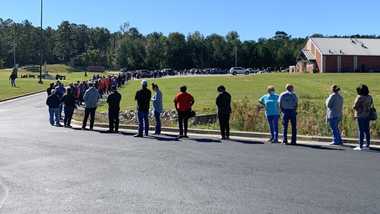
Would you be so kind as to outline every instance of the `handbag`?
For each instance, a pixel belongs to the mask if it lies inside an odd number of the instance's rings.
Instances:
[[[190,112],[189,118],[195,117],[196,116],[196,112],[192,110]]]
[[[376,109],[374,106],[373,102],[372,100],[372,104],[370,108],[369,115],[369,120],[374,121],[376,121],[378,117]]]
[[[369,119],[372,121],[376,121],[378,117],[377,112],[375,107],[371,107],[370,110]]]

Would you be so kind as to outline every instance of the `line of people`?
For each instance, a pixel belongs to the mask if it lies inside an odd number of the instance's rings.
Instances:
[[[263,96],[259,99],[259,103],[264,107],[266,116],[270,129],[271,137],[269,141],[273,143],[278,143],[278,122],[281,114],[282,114],[283,136],[282,144],[287,144],[288,142],[287,134],[289,121],[290,122],[292,130],[291,144],[297,144],[297,118],[298,98],[294,90],[294,86],[289,83],[286,87],[286,91],[277,96],[274,86],[268,86],[267,90],[267,94]],[[357,87],[357,96],[353,105],[354,115],[358,125],[359,144],[354,150],[358,151],[370,149],[370,122],[377,120],[377,115],[372,96],[369,94],[369,90],[367,85],[362,84]],[[340,87],[334,84],[331,88],[331,93],[326,100],[326,119],[333,133],[333,141],[330,145],[342,145],[343,141],[341,136],[341,132],[339,127],[343,117],[343,106],[344,100],[340,92]],[[364,146],[364,139],[366,139],[366,143]]]
[[[115,89],[125,84],[125,79],[120,75],[117,76],[107,76],[109,77],[94,76],[91,81],[78,82],[71,84],[66,88],[63,83],[59,81],[50,84],[46,91],[48,96],[46,103],[49,108],[49,121],[52,126],[65,127],[71,127],[71,122],[74,111],[78,106],[82,106],[84,102],[85,114],[83,124],[83,129],[86,129],[87,121],[90,116],[90,129],[93,129],[95,118],[95,112],[100,98],[104,95],[111,95]],[[63,119],[64,125],[60,124]],[[62,117],[62,110],[64,113],[64,117]]]
[[[297,144],[297,121],[298,99],[293,85],[287,84],[284,92],[279,95],[275,93],[275,86],[267,86],[267,94],[260,97],[258,101],[265,110],[265,115],[267,119],[270,130],[271,137],[268,142],[275,143],[279,143],[279,125],[280,116],[282,115],[283,136],[282,143],[294,145]],[[155,135],[161,135],[161,115],[163,112],[163,95],[157,84],[153,83],[152,88],[154,95],[148,88],[148,82],[142,79],[140,88],[135,95],[135,99],[137,106],[138,131],[135,137],[143,137],[149,135],[149,120],[150,102],[152,102],[152,113],[155,119]],[[352,108],[355,113],[355,118],[358,125],[359,145],[354,150],[365,150],[370,148],[370,121],[378,119],[372,96],[369,95],[369,88],[365,85],[361,84],[357,89],[357,96]],[[76,87],[69,87],[65,94],[65,89],[62,83],[58,82],[52,95],[48,97],[47,104],[49,105],[50,121],[51,124],[60,126],[60,114],[63,102],[65,115],[64,126],[69,128],[73,112],[78,101],[78,97],[73,96]],[[340,87],[334,84],[331,88],[331,93],[326,100],[326,119],[333,133],[333,140],[332,145],[342,145],[343,143],[339,127],[343,117],[343,106],[344,100],[340,92]],[[188,138],[188,120],[196,115],[192,108],[195,102],[194,97],[188,92],[186,86],[181,86],[179,91],[173,101],[174,106],[177,111],[178,118],[179,138]],[[232,112],[231,105],[231,96],[223,85],[217,88],[218,95],[216,99],[217,112],[220,128],[220,132],[222,140],[226,140],[230,138],[230,116]],[[96,109],[101,95],[99,84],[90,82],[83,95],[83,99],[85,106],[85,110],[82,129],[86,129],[88,118],[90,118],[90,130],[92,130],[94,125]],[[121,94],[117,91],[119,84],[113,84],[107,98],[108,108],[109,128],[108,132],[116,134],[119,130],[119,123],[120,103],[122,98]],[[289,122],[291,127],[291,138],[289,143],[288,136]],[[97,79],[99,83],[103,79]],[[367,141],[364,146],[364,139]]]

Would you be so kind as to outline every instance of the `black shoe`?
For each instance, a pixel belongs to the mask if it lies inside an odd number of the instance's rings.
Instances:
[[[136,135],[133,136],[137,138],[142,138],[144,136],[140,134],[136,134]]]

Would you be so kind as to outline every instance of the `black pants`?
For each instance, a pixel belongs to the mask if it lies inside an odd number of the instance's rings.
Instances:
[[[82,127],[84,129],[85,129],[87,125],[88,118],[90,115],[90,129],[92,130],[94,125],[95,117],[96,108],[85,108],[85,113],[83,122]]]
[[[190,110],[188,111],[178,111],[178,115],[179,131],[179,135],[182,136],[187,136],[188,126],[188,120],[190,116]]]
[[[229,138],[230,134],[230,125],[229,127],[230,114],[219,114],[218,116],[220,127],[221,134],[222,138]]]
[[[119,114],[120,110],[118,109],[109,109],[108,113],[109,121],[109,131],[114,132],[112,131],[118,132],[119,126]]]
[[[66,126],[70,126],[71,124],[72,117],[74,112],[74,107],[69,107],[65,106],[64,109],[64,115],[65,113],[64,121],[64,125]]]

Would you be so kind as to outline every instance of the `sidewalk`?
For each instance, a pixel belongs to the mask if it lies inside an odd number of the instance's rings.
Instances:
[[[301,136],[297,142],[297,145],[300,146],[310,147],[323,149],[342,150],[346,148],[350,148],[351,149],[357,146],[356,142],[352,142],[353,139],[346,139],[343,146],[330,145],[331,138],[323,137],[317,137]],[[269,134],[264,133],[246,132],[232,132],[230,141],[232,142],[236,141],[248,144],[267,144],[267,140],[269,139]],[[211,140],[220,140],[220,136],[218,131],[212,130],[189,129],[188,134],[191,137],[205,137]],[[135,134],[138,126],[129,126],[121,125],[119,129],[120,133],[125,134]],[[177,136],[179,131],[175,128],[164,127],[166,128],[162,128],[162,135],[173,136]],[[108,129],[108,124],[95,123],[95,131],[106,132]],[[371,149],[380,151],[380,145],[377,139],[374,144],[371,145]],[[73,127],[77,128],[81,128],[81,123],[77,121],[73,120]],[[150,131],[155,131],[151,126]],[[329,140],[327,141],[321,141],[321,139]],[[239,133],[244,133],[240,136]],[[252,136],[245,136],[249,134]],[[312,140],[313,138],[318,140]]]

